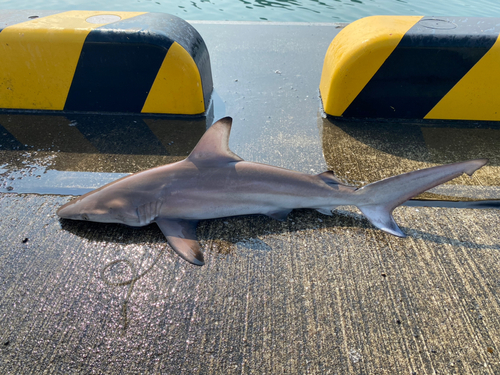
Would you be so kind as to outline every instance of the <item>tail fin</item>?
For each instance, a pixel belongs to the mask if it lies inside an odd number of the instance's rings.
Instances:
[[[463,162],[445,165],[414,171],[409,173],[399,175],[381,180],[365,186],[356,191],[360,196],[356,205],[373,225],[378,228],[391,234],[401,237],[405,237],[405,235],[396,224],[392,216],[392,212],[395,208],[411,198],[425,191],[459,176],[465,173],[470,176],[478,169],[485,165],[489,161],[486,159],[478,159]]]

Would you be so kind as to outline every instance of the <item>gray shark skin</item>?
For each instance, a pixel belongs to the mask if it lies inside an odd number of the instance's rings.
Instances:
[[[465,173],[469,175],[487,163],[487,159],[480,159],[429,168],[391,177],[359,188],[342,184],[330,170],[315,176],[268,165],[244,161],[229,149],[228,142],[232,121],[231,117],[225,117],[210,127],[188,157],[182,161],[146,170],[117,180],[69,202],[58,209],[57,215],[64,219],[83,220],[110,223],[120,223],[132,226],[145,226],[155,221],[173,249],[186,261],[199,266],[205,263],[196,235],[196,227],[199,220],[250,214],[264,214],[282,221],[294,208],[314,208],[325,215],[332,215],[332,209],[341,205],[356,205],[374,226],[395,236],[406,237],[392,218],[392,210],[416,195]]]

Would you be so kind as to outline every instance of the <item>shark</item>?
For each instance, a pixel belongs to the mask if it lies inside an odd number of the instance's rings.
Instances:
[[[470,176],[478,169],[487,163],[488,159],[479,159],[422,169],[384,179],[359,188],[344,183],[330,170],[317,175],[308,174],[269,165],[245,161],[230,150],[228,145],[232,121],[231,117],[224,117],[209,127],[187,158],[181,161],[157,167],[126,176],[81,196],[61,206],[57,211],[59,218],[107,223],[119,223],[135,227],[156,223],[175,252],[183,259],[197,266],[204,266],[204,258],[196,233],[197,223],[202,220],[242,215],[263,214],[278,220],[284,220],[293,209],[314,209],[323,214],[332,215],[332,210],[338,206],[355,205],[376,228],[396,236],[406,237],[391,216],[394,209],[418,194],[466,173]]]

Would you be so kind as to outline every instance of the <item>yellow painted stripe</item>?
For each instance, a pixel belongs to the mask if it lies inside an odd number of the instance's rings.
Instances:
[[[106,15],[110,14],[118,16],[123,20],[142,14],[145,12],[69,11],[25,22],[7,27],[0,32],[0,108],[33,109],[59,110],[63,109],[84,41],[90,31],[105,24],[95,24],[86,22],[87,18],[98,15]]]
[[[373,16],[360,19],[346,26],[334,39],[330,45],[325,57],[320,85],[320,91],[325,112],[334,116],[341,116],[343,113],[374,75],[397,46],[407,31],[420,20],[422,16]]]
[[[500,71],[499,67],[500,59],[500,36],[491,48],[453,88],[444,96],[424,118],[429,119],[477,120],[492,121],[500,121]]]
[[[205,110],[201,77],[197,66],[190,54],[181,46],[175,41],[169,49],[162,64],[143,107],[141,113],[148,113],[190,114],[202,114]]]

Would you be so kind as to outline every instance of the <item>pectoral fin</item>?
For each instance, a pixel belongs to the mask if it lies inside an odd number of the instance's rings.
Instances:
[[[170,245],[179,256],[185,260],[195,265],[201,266],[204,265],[204,258],[198,241],[196,235],[196,231],[197,221],[175,220],[170,220],[158,218],[155,220]]]

